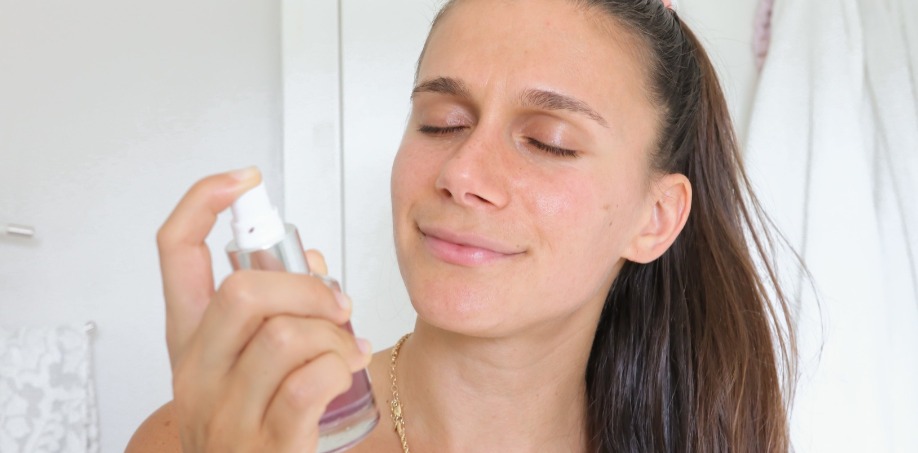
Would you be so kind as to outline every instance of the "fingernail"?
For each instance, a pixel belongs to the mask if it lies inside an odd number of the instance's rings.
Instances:
[[[360,351],[365,354],[371,354],[372,352],[372,346],[370,342],[368,340],[360,338],[357,338],[357,344]]]
[[[333,290],[333,292],[340,307],[346,311],[351,309],[352,303],[349,297],[341,291]]]
[[[241,182],[247,182],[254,179],[257,179],[260,173],[257,166],[250,166],[248,167],[239,169],[232,171],[228,173],[231,177]]]

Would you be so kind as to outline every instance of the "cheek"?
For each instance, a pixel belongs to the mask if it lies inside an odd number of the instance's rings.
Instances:
[[[602,196],[601,189],[588,178],[572,177],[554,181],[549,184],[541,184],[539,189],[527,188],[524,192],[532,194],[531,203],[534,217],[541,220],[543,232],[549,242],[560,241],[568,242],[583,239],[589,236],[594,236],[608,227],[614,210]]]
[[[568,197],[559,193],[548,193],[544,194],[538,194],[534,202],[535,209],[540,216],[550,217],[559,217],[564,215],[564,211],[569,207]]]
[[[394,159],[391,172],[390,190],[393,228],[396,250],[400,260],[412,245],[413,236],[417,230],[413,219],[415,210],[421,205],[428,204],[437,195],[435,186],[441,164],[440,159],[441,153],[437,153],[411,142],[411,139],[404,139]]]
[[[408,165],[408,161],[405,156],[404,146],[399,148],[399,149],[394,159],[391,171],[390,180],[390,192],[392,199],[392,205],[394,210],[400,206],[398,202],[402,197],[401,195],[404,191],[404,187],[407,181],[404,176],[407,171],[406,166]]]
[[[584,275],[604,275],[619,259],[627,242],[628,225],[632,223],[631,194],[622,187],[615,187],[610,184],[604,184],[595,178],[585,177],[581,175],[548,185],[548,190],[528,190],[532,195],[531,204],[534,216],[538,221],[543,242],[557,264],[576,268]]]
[[[410,226],[406,224],[407,214],[412,203],[411,194],[417,195],[418,189],[415,180],[409,176],[417,164],[409,155],[409,150],[403,145],[399,149],[393,162],[391,174],[390,187],[392,223],[397,256],[401,259],[401,249],[403,245],[403,237],[410,230]]]
[[[422,152],[405,139],[400,147],[394,159],[391,174],[391,192],[393,208],[393,213],[398,213],[401,209],[405,208],[411,197],[417,197],[424,186],[433,187],[433,181],[436,177],[436,164],[433,160],[434,154]]]

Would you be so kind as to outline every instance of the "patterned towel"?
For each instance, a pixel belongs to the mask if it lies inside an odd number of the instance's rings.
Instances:
[[[92,324],[10,329],[0,328],[0,452],[8,453],[57,452],[80,452],[99,453],[98,417],[92,373],[91,346]]]

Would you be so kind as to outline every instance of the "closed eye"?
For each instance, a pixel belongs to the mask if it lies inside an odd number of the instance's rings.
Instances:
[[[570,158],[574,157],[578,157],[577,151],[559,147],[548,145],[532,138],[526,138],[527,143],[536,148],[547,153],[557,156]],[[467,126],[454,126],[442,127],[427,125],[421,125],[417,131],[429,135],[447,135],[453,133],[459,132],[467,128]]]
[[[466,128],[466,126],[456,126],[442,127],[427,125],[423,125],[419,127],[418,131],[425,134],[432,135],[444,135],[460,131]]]
[[[578,155],[577,151],[559,147],[548,145],[536,140],[531,138],[526,138],[527,142],[532,146],[548,153],[562,157],[577,157]]]

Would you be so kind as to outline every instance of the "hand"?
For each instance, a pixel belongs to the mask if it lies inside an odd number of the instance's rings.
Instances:
[[[317,277],[279,272],[257,271],[236,271],[214,290],[209,249],[204,241],[220,213],[240,195],[260,182],[260,175],[255,168],[203,178],[188,191],[157,234],[166,305],[166,336],[172,369],[175,409],[184,451],[314,451],[317,445],[319,420],[329,402],[350,387],[352,373],[369,365],[369,344],[357,341],[341,327],[350,317],[350,300],[339,292],[331,290]],[[325,264],[318,252],[306,252],[310,266],[318,273],[325,273]]]

